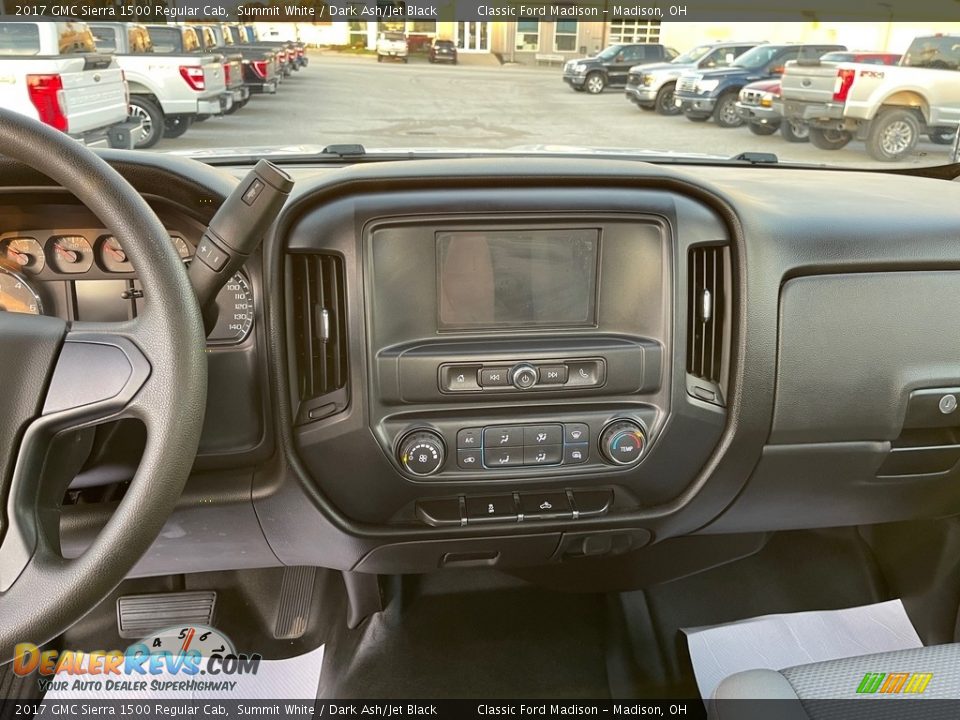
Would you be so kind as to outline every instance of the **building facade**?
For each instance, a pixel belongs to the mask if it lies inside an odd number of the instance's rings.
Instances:
[[[314,45],[351,46],[374,49],[379,32],[398,29],[406,32],[415,48],[436,38],[453,40],[462,53],[494,54],[500,61],[533,64],[544,61],[559,61],[593,54],[613,43],[661,43],[682,52],[700,43],[724,41],[812,42],[844,45],[851,49],[902,53],[916,35],[940,33],[960,33],[960,22],[939,23],[934,27],[928,23],[900,22],[846,22],[710,23],[643,20],[579,21],[573,20],[545,21],[522,19],[516,21],[456,22],[432,21],[338,21],[324,23],[300,24],[301,39]]]

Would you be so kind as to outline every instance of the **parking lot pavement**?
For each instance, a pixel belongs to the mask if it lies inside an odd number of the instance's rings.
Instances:
[[[195,124],[181,139],[160,141],[156,151],[308,144],[359,143],[369,148],[430,148],[495,149],[545,147],[629,148],[733,156],[746,151],[771,152],[784,161],[881,167],[869,157],[859,141],[837,151],[819,150],[810,145],[787,143],[777,134],[766,137],[753,135],[747,128],[723,129],[712,123],[694,123],[683,117],[664,117],[637,108],[625,99],[622,90],[610,89],[598,96],[574,92],[562,82],[560,68],[510,66],[495,67],[432,65],[416,57],[407,64],[396,62],[377,63],[374,58],[313,53],[309,66],[284,81],[276,96],[253,96],[249,104],[233,115]],[[949,148],[923,141],[912,158],[896,165],[948,163]]]

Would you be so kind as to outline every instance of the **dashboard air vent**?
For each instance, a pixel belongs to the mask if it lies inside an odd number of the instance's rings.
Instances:
[[[726,285],[724,264],[725,250],[724,246],[698,246],[690,249],[688,259],[688,330],[687,371],[694,376],[715,384],[721,384],[724,349],[724,314]]]
[[[305,421],[318,419],[334,413],[346,407],[346,390],[349,371],[346,330],[346,308],[343,259],[335,254],[292,255],[293,320],[296,361],[297,394],[301,403],[298,420]]]

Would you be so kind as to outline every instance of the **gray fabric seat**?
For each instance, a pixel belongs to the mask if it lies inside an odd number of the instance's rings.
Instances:
[[[960,717],[960,643],[846,658],[787,668],[780,671],[761,669],[734,674],[721,682],[709,704],[710,716],[722,720],[733,720],[776,717],[787,720],[866,720],[902,718],[923,720]]]

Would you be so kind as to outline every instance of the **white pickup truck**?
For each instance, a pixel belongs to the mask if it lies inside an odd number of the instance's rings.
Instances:
[[[394,58],[402,60],[404,63],[408,62],[409,48],[407,36],[403,32],[389,31],[379,33],[376,45],[377,61],[382,62],[384,58]]]
[[[902,160],[913,152],[921,135],[927,134],[934,143],[945,144],[953,142],[960,119],[960,36],[936,35],[915,38],[897,66],[882,66],[874,64],[813,62],[788,64],[782,79],[782,94],[785,116],[809,125],[811,143],[822,149],[839,149],[855,137],[865,141],[867,151],[874,159],[888,162]]]
[[[200,54],[200,44],[195,29],[183,26],[166,26],[162,28],[182,37],[181,46],[156,46],[148,27],[129,23],[96,23],[89,23],[99,48],[113,52],[119,67],[123,69],[130,89],[131,114],[142,118],[143,128],[136,141],[136,147],[142,149],[152,147],[164,136],[169,138],[181,136],[198,116],[220,115],[230,110],[234,101],[233,94],[226,89],[222,57],[217,54]]]
[[[37,119],[64,132],[87,145],[105,147],[130,148],[139,132],[140,121],[128,117],[127,87],[122,71],[114,59],[98,52],[88,26],[80,22],[34,22],[0,16],[0,106]]]

